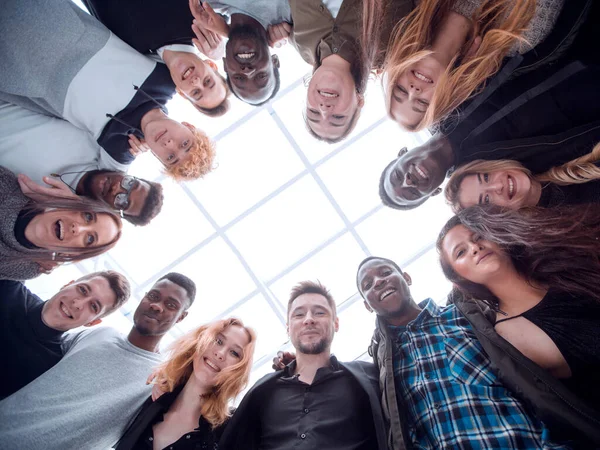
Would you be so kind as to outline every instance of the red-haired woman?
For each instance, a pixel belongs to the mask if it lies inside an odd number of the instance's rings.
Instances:
[[[525,53],[544,40],[552,29],[563,6],[563,0],[421,0],[411,14],[397,25],[389,42],[384,68],[384,87],[387,111],[390,117],[407,130],[416,131],[432,126],[446,117],[480,88],[486,80],[497,72],[506,56],[515,53]]]
[[[251,369],[256,336],[252,329],[244,326],[239,319],[229,318],[204,325],[182,336],[172,344],[170,356],[155,372],[155,382],[165,393],[156,400],[148,399],[117,445],[116,450],[139,449],[163,449],[172,446],[178,449],[189,449],[204,448],[212,450],[218,448],[218,441],[230,414],[228,403],[243,390],[247,383]]]

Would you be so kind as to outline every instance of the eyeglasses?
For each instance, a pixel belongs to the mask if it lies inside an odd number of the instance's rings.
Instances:
[[[121,210],[122,212],[130,206],[129,199],[131,191],[138,183],[138,179],[132,176],[126,175],[121,179],[120,186],[127,192],[120,193],[116,195],[114,201],[114,205],[115,209]]]

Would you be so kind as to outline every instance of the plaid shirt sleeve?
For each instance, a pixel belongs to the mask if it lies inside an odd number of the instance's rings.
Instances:
[[[569,448],[549,442],[547,430],[509,390],[499,382],[492,368],[491,363],[467,321],[453,305],[441,309],[430,299],[420,305],[424,309],[416,319],[405,327],[390,327],[395,338],[393,359],[394,371],[398,394],[407,409],[408,425],[408,437],[415,449],[480,449],[484,450],[501,449],[556,449]]]

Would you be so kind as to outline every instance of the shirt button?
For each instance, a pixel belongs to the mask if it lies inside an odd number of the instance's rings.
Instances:
[[[149,437],[149,441],[153,441],[153,437]]]
[[[430,379],[431,377],[432,376],[428,373],[426,373],[425,376],[426,379]]]
[[[303,433],[300,435],[301,439],[305,439],[306,438],[306,434]]]
[[[190,439],[190,435],[188,435],[190,434],[186,435],[186,439]]]
[[[434,404],[434,409],[436,409],[436,410],[441,408],[441,404],[437,403]]]
[[[304,413],[308,413],[309,411],[309,409],[305,408],[304,411]]]
[[[334,47],[333,50],[334,53],[337,53],[338,52],[338,48],[336,47]]]

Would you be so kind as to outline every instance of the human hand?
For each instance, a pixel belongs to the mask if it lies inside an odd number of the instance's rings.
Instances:
[[[23,174],[19,174],[17,178],[22,192],[27,196],[34,199],[36,195],[42,195],[63,198],[78,198],[78,196],[72,191],[70,187],[60,180],[52,177],[43,176],[43,180],[49,187],[40,185],[36,183],[27,176]]]
[[[135,157],[149,150],[148,144],[143,140],[141,140],[134,135],[130,133],[128,142],[130,147],[129,152]]]
[[[201,2],[198,0],[189,0],[189,7],[192,14],[198,27],[207,30],[212,31],[223,37],[227,37],[229,33],[229,27],[222,16],[214,12],[214,11],[208,2]]]
[[[290,352],[286,352],[278,351],[277,356],[273,358],[273,363],[272,368],[276,371],[283,370],[286,365],[290,363],[296,359],[296,355]]]
[[[37,263],[40,267],[40,272],[45,274],[49,274],[57,267],[63,263],[59,261],[38,261]]]
[[[152,389],[151,396],[153,401],[155,401],[167,392],[164,385],[162,384],[154,384]],[[152,384],[159,372],[158,370],[154,370],[149,376],[146,381],[146,384]]]
[[[219,60],[225,55],[225,39],[213,31],[200,27],[198,22],[195,18],[192,25],[192,29],[196,37],[192,41],[196,48],[203,54],[212,60]]]
[[[287,43],[287,39],[290,35],[292,30],[292,25],[286,22],[284,22],[277,24],[273,25],[269,25],[267,29],[268,41],[269,46],[273,48],[279,48]]]

